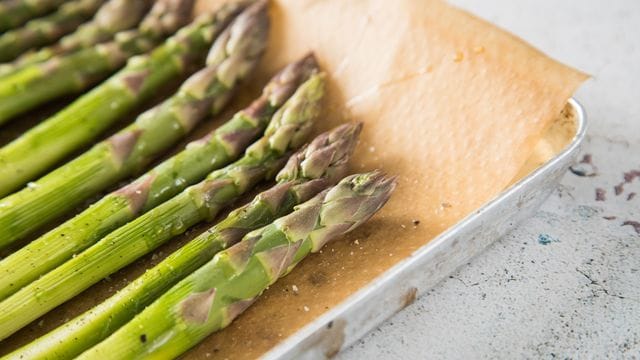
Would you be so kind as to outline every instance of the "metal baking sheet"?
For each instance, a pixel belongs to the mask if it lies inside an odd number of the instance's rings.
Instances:
[[[551,193],[576,157],[585,136],[586,118],[583,108],[575,99],[569,99],[568,106],[575,124],[575,133],[569,144],[555,156],[526,176],[512,185],[499,196],[468,216],[457,224],[420,248],[367,285],[279,344],[264,355],[264,359],[319,359],[331,357],[360,338],[383,321],[410,304],[418,297],[426,292],[449,274],[478,254],[489,245],[513,229],[523,220],[531,216]]]

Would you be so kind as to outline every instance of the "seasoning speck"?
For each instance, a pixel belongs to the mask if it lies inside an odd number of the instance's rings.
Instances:
[[[627,201],[629,201],[633,199],[636,195],[636,193],[634,192],[630,193],[629,193],[627,197]]]
[[[305,312],[309,312],[310,311],[309,307],[305,305],[303,308],[303,309]]]
[[[605,201],[606,199],[606,192],[604,189],[600,188],[596,188],[595,191],[595,200],[598,201]]]
[[[141,336],[140,334],[140,340],[142,343],[146,343],[147,339],[146,334],[142,334]]]
[[[292,285],[292,288],[293,292],[297,294],[299,292],[299,288],[295,285]]]
[[[420,220],[415,219],[413,220],[412,221],[412,222],[414,226],[418,226],[420,224]]]

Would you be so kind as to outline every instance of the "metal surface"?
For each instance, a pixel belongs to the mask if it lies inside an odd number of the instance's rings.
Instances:
[[[577,131],[572,141],[556,156],[450,229],[443,233],[385,272],[369,284],[288,338],[265,355],[265,359],[317,359],[330,357],[345,347],[357,340],[378,324],[413,302],[419,296],[425,293],[446,276],[478,254],[490,244],[510,231],[521,221],[531,216],[554,189],[577,156],[586,131],[586,118],[582,107],[573,98],[568,102],[573,107],[577,124]]]

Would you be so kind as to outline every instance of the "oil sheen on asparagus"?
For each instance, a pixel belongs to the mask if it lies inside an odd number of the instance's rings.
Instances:
[[[224,207],[261,181],[270,178],[282,167],[288,152],[300,146],[311,130],[313,121],[319,110],[323,89],[323,76],[315,75],[307,80],[274,116],[263,137],[249,147],[242,158],[224,168],[214,171],[203,181],[186,189],[174,197],[111,233],[92,246],[17,292],[0,303],[0,340],[8,336],[43,314],[76,295],[96,282],[135,260],[199,222],[212,219]]]

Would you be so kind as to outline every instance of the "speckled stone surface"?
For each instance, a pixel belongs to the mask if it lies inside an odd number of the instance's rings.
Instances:
[[[591,155],[592,166],[583,163],[574,168],[578,173],[593,172],[593,176],[578,176],[570,172],[538,213],[415,302],[339,355],[339,359],[499,358],[640,358],[640,177],[633,178],[633,170],[640,170],[640,2],[633,0],[604,1],[600,0],[483,0],[455,0],[454,3],[517,34],[556,59],[579,68],[595,76],[578,91],[577,97],[586,108],[590,124],[583,155]],[[625,171],[629,182],[624,184]]]

